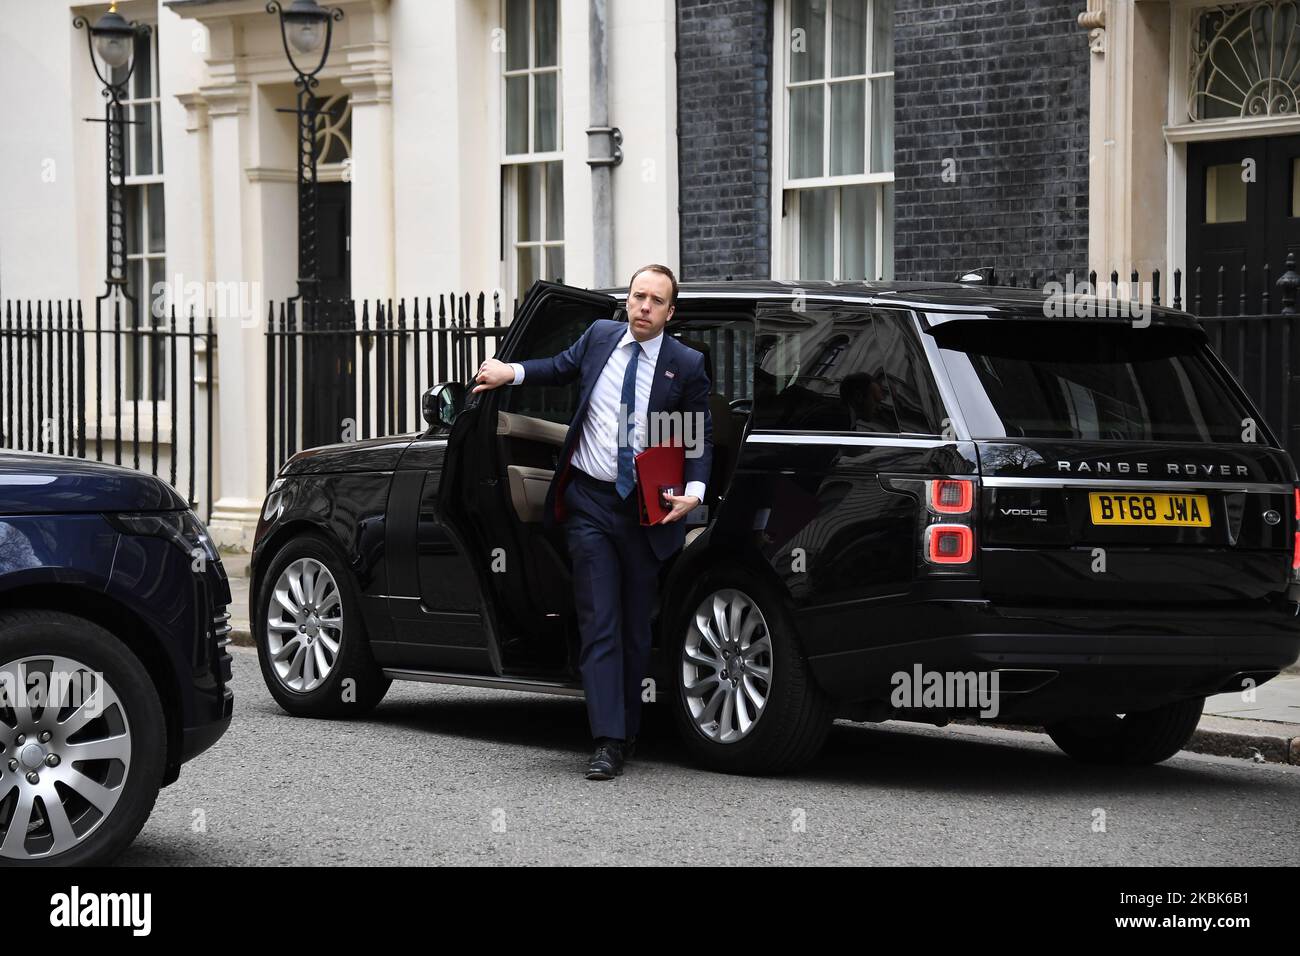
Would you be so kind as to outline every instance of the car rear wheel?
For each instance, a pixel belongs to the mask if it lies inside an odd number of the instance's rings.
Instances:
[[[0,613],[0,807],[0,865],[99,865],[111,861],[134,840],[149,816],[161,787],[167,749],[166,723],[159,696],[146,669],[127,646],[101,626],[69,614],[38,609]]]
[[[326,542],[311,535],[294,539],[275,555],[259,586],[256,620],[258,653],[265,684],[280,706],[292,715],[311,717],[344,717],[365,715],[381,701],[391,683],[373,660],[361,615],[357,591],[345,567]]]
[[[1085,763],[1115,765],[1150,765],[1166,760],[1181,750],[1196,730],[1204,708],[1204,697],[1170,704],[1145,712],[1084,718],[1073,718],[1047,725],[1045,730],[1060,749],[1073,758]]]
[[[775,773],[790,770],[816,756],[832,723],[831,703],[811,678],[788,614],[766,585],[750,573],[736,568],[708,572],[692,589],[671,631],[670,658],[673,668],[673,709],[680,734],[694,759],[706,768],[729,773]]]

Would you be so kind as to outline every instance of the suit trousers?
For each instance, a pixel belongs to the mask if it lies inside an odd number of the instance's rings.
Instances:
[[[647,674],[651,645],[650,617],[658,587],[658,573],[662,563],[652,550],[644,527],[640,523],[635,490],[627,500],[619,498],[612,482],[599,481],[574,468],[574,479],[564,489],[564,503],[568,510],[566,526],[581,640],[580,667],[592,737],[627,738],[639,732],[643,681]]]

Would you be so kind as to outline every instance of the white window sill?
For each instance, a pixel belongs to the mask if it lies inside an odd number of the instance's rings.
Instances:
[[[123,403],[120,416],[121,440],[127,442],[153,443],[157,432],[156,442],[161,445],[171,445],[174,441],[174,432],[169,403],[159,401],[157,428],[152,420],[153,408],[152,402],[142,401],[137,403],[127,402]],[[115,442],[117,438],[118,418],[111,414],[104,414],[99,422],[89,421],[85,423],[87,443],[100,439],[105,442]],[[137,414],[131,404],[137,405],[139,430],[138,439],[136,431]],[[88,402],[89,409],[93,409],[93,402]]]

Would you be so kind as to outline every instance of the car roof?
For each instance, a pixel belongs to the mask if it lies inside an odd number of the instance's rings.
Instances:
[[[1046,304],[1053,295],[1040,289],[965,283],[929,282],[860,282],[769,280],[745,280],[686,281],[679,285],[679,299],[776,299],[801,297],[814,300],[845,301],[906,306],[928,313],[945,313],[944,319],[967,318],[1049,318]],[[1088,295],[1063,295],[1057,294],[1063,311],[1087,321],[1131,320],[1124,307],[1128,300]],[[1149,307],[1152,320],[1161,324],[1196,325],[1196,320],[1188,313],[1163,306]],[[627,287],[598,290],[618,298],[626,297]]]

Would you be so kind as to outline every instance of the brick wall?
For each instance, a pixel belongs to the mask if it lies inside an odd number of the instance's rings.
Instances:
[[[770,95],[772,0],[679,0],[677,7],[678,106],[678,138],[680,201],[680,279],[687,280],[723,278],[766,278],[770,273]]]
[[[1012,0],[979,3],[897,0],[895,23],[896,89],[895,112],[895,276],[900,279],[949,279],[960,270],[988,265],[1024,278],[1031,272],[1087,268],[1088,126],[1088,35],[1075,24],[1083,2]],[[955,182],[943,180],[944,159],[954,159]]]

